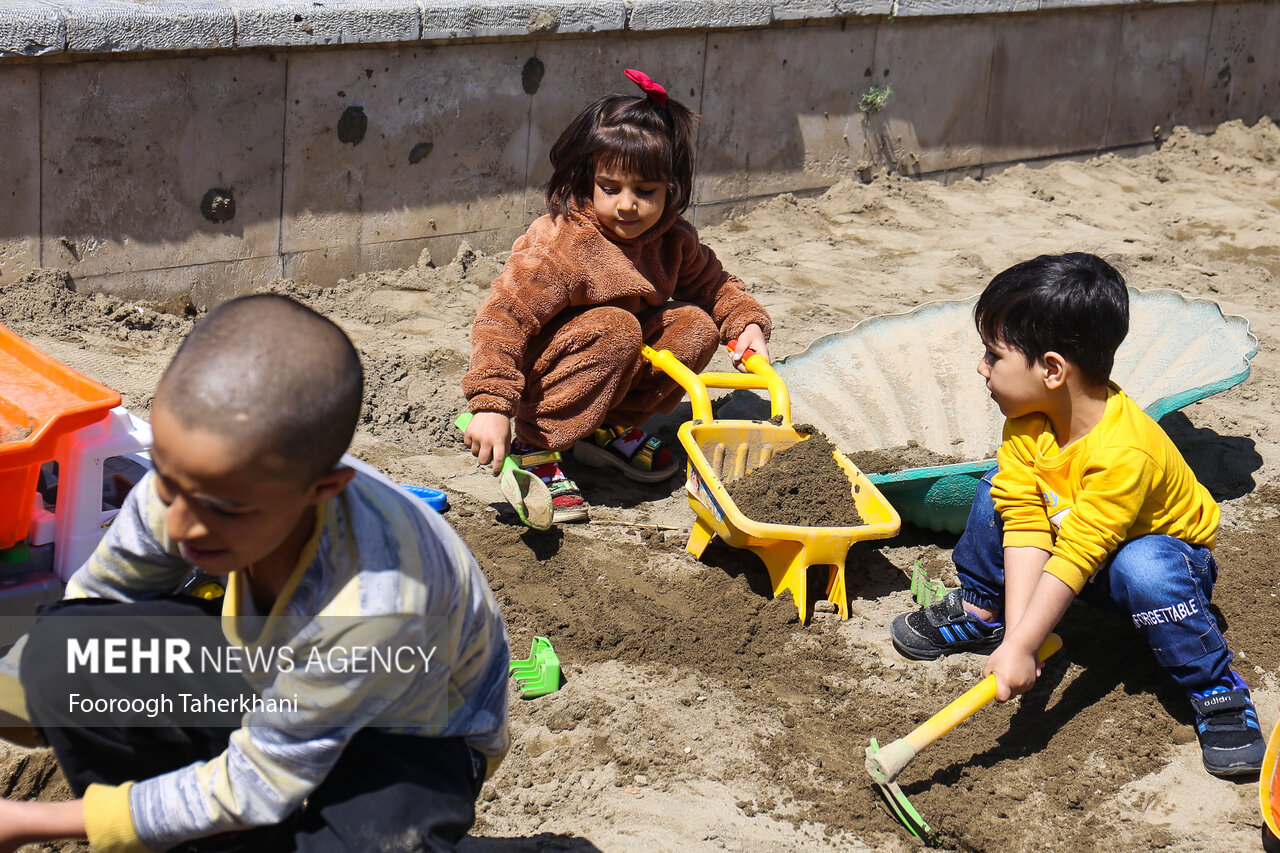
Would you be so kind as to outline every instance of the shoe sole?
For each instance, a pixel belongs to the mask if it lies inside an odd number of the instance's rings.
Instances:
[[[636,468],[607,449],[600,447],[588,440],[580,440],[573,446],[573,455],[576,460],[591,467],[601,468],[606,467],[614,468],[631,480],[647,483],[657,483],[667,480],[679,470],[680,464],[676,462],[666,470],[652,471],[645,471]]]
[[[954,647],[943,649],[932,648],[928,650],[917,649],[903,645],[897,638],[891,635],[891,640],[895,650],[908,659],[922,661],[931,661],[947,655],[963,653],[972,653],[982,655],[990,655],[999,646],[998,642],[989,648],[976,647],[968,647],[964,648]]]
[[[930,652],[924,652],[901,645],[896,638],[893,638],[893,645],[896,651],[901,655],[911,660],[924,661],[936,660],[946,654],[942,651],[934,650]]]
[[[1260,773],[1266,756],[1258,757],[1251,763],[1246,760],[1244,756],[1240,756],[1235,763],[1216,766],[1211,765],[1207,757],[1202,752],[1202,763],[1206,771],[1216,777],[1228,778],[1242,776],[1256,775]],[[1265,745],[1260,743],[1254,745],[1255,749],[1260,748],[1265,754]],[[1242,747],[1238,752],[1246,752]],[[1229,756],[1221,756],[1225,759]]]
[[[1204,768],[1209,774],[1219,778],[1231,778],[1242,776],[1259,775],[1261,771],[1261,766],[1252,767],[1250,766],[1239,766],[1223,768],[1214,768],[1204,762]]]
[[[564,509],[553,509],[552,522],[554,524],[585,522],[589,522],[589,509],[586,505]]]

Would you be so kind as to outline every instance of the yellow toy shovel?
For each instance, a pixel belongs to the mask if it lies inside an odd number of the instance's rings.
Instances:
[[[879,794],[896,819],[914,835],[932,846],[936,840],[934,832],[910,803],[896,782],[897,776],[920,752],[957,726],[995,698],[997,687],[996,678],[994,674],[986,677],[909,734],[881,748],[874,737],[866,751],[866,766]],[[1050,633],[1038,651],[1037,656],[1042,663],[1061,648],[1062,642],[1058,635]]]
[[[554,508],[549,488],[538,476],[521,468],[512,455],[506,454],[502,465],[499,483],[501,493],[516,512],[522,523],[536,530],[547,530],[552,526]],[[464,433],[472,418],[472,412],[463,412],[455,422],[455,426]]]

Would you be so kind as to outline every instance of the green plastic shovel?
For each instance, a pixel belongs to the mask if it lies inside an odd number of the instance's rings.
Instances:
[[[552,497],[548,487],[539,477],[519,467],[514,457],[509,454],[503,460],[499,483],[503,496],[516,512],[522,523],[536,530],[548,530],[553,521],[553,508]],[[472,418],[472,412],[463,412],[455,422],[455,426],[464,433]]]

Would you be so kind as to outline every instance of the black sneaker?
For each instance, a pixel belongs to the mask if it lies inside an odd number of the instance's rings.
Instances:
[[[1196,714],[1196,727],[1205,769],[1214,776],[1234,776],[1256,773],[1261,770],[1266,748],[1248,687],[1238,674],[1229,670],[1227,677],[1207,689],[1190,692],[1189,697]]]
[[[1004,638],[1004,625],[984,622],[964,610],[960,591],[952,590],[940,601],[926,608],[897,616],[891,625],[890,632],[894,647],[905,657],[916,660],[933,660],[943,655],[962,652],[990,653],[996,649]]]

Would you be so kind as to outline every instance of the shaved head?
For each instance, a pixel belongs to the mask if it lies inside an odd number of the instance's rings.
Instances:
[[[156,393],[155,406],[169,412],[183,427],[222,436],[273,478],[297,479],[305,488],[336,466],[351,441],[362,405],[363,375],[358,355],[345,333],[332,321],[290,298],[273,294],[259,294],[231,300],[212,310],[185,339],[162,378]]]

